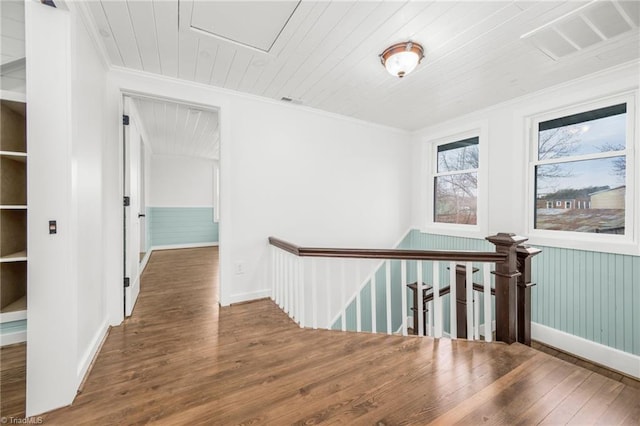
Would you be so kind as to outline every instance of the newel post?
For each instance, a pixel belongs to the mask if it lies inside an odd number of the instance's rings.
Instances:
[[[517,321],[518,332],[517,334],[518,342],[526,345],[531,346],[531,287],[535,286],[531,279],[531,259],[542,251],[536,248],[531,247],[524,245],[520,245],[517,249],[518,269],[521,274],[518,278],[517,297],[518,310]]]
[[[528,238],[509,233],[499,233],[496,235],[485,238],[496,246],[496,252],[506,254],[507,258],[502,262],[496,262],[495,279],[496,328],[496,340],[511,344],[517,340],[517,279],[520,274],[518,270],[517,257],[517,246],[527,240]]]

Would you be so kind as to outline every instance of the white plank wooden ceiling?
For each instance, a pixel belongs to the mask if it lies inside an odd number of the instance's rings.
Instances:
[[[2,0],[0,3],[0,58],[1,90],[15,91],[25,93],[25,36],[24,13],[24,2],[17,0]]]
[[[640,58],[640,2],[633,0],[600,1],[596,4],[578,1],[319,1],[240,2],[179,0],[115,1],[99,0],[88,5],[112,64],[277,99],[288,97],[308,106],[395,127],[413,130],[556,84]],[[424,45],[426,57],[414,73],[401,80],[390,76],[380,64],[378,56],[389,45],[408,39]]]
[[[147,141],[153,154],[185,156],[213,159],[219,159],[219,123],[217,111],[203,109],[201,108],[158,99],[139,97],[133,97],[134,104],[142,124]]]

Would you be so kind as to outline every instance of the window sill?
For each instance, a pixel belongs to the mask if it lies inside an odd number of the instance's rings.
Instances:
[[[542,231],[535,230],[528,232],[529,239],[526,244],[578,250],[617,254],[639,256],[640,254],[640,244],[636,241],[630,240],[629,237],[599,234],[595,235],[571,232],[555,231]]]

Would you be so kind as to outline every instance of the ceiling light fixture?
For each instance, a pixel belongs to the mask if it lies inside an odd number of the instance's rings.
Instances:
[[[414,70],[424,57],[424,52],[423,48],[420,44],[409,41],[407,42],[398,43],[389,47],[380,55],[381,63],[391,75],[402,78]]]

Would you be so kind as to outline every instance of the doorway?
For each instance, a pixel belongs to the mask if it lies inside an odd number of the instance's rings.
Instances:
[[[220,147],[219,116],[217,109],[155,97],[133,94],[125,94],[123,100],[123,233],[123,255],[124,313],[127,318],[132,314],[140,289],[142,275],[151,255],[159,250],[217,246],[219,239],[219,194],[217,178],[219,169]]]

